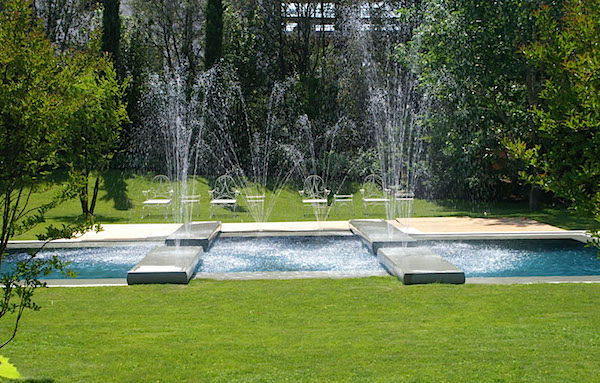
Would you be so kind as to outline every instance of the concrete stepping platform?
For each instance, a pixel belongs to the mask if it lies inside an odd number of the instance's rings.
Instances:
[[[375,255],[379,249],[383,247],[412,246],[416,246],[416,240],[389,223],[383,220],[354,220],[350,220],[350,228],[353,233],[358,236],[370,247]]]
[[[434,283],[465,284],[465,278],[464,272],[438,255],[433,253],[428,247],[414,247],[412,248],[380,248],[377,253],[377,257],[379,261],[390,273],[398,278],[405,284],[421,284]]]
[[[166,247],[153,248],[138,264],[128,272],[127,279],[127,284],[140,284],[163,283],[184,284],[188,283],[201,259],[203,250],[202,246]]]
[[[165,244],[168,246],[187,246],[202,247],[205,251],[209,248],[213,240],[217,237],[221,230],[221,222],[215,221],[205,222],[193,223],[187,226],[183,225],[165,240]]]

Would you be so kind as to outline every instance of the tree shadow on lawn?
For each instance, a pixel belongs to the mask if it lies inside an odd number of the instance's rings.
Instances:
[[[122,211],[131,209],[133,205],[127,194],[127,184],[125,180],[127,176],[124,172],[116,171],[109,171],[102,174],[104,189],[106,190],[106,194],[102,198],[103,201],[107,201],[114,200],[114,209]]]
[[[130,219],[126,217],[119,217],[100,215],[95,215],[96,221],[100,223],[129,223]],[[51,219],[58,222],[69,224],[73,223],[78,220],[81,216],[52,216]]]
[[[570,209],[564,205],[557,203],[554,205],[548,205],[536,211],[530,211],[529,206],[527,202],[477,202],[454,200],[437,200],[431,202],[440,207],[441,212],[445,213],[454,212],[454,215],[462,215],[477,218],[524,218],[536,220],[536,221],[569,230],[595,230],[600,228],[600,223],[596,221],[593,215],[584,214]]]

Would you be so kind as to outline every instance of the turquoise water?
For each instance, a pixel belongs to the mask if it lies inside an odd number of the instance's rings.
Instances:
[[[206,272],[241,272],[264,271],[324,271],[347,272],[379,272],[384,270],[367,247],[357,237],[350,236],[346,237],[270,237],[248,238],[221,238],[216,241],[208,253],[204,254],[200,265],[197,271]]]
[[[57,255],[61,260],[71,262],[69,267],[78,274],[77,277],[83,279],[106,278],[126,278],[128,271],[136,264],[153,248],[161,244],[154,242],[141,242],[123,246],[93,247],[63,248],[51,249],[41,251],[37,257],[42,259]],[[6,259],[3,261],[0,273],[15,267],[16,262],[24,261],[30,258],[25,250],[9,250]],[[44,278],[49,279],[65,278],[62,274],[55,272]]]
[[[273,237],[251,238],[226,238],[220,237],[208,252],[204,253],[198,271],[205,272],[278,271],[304,271],[375,272],[383,270],[376,259],[357,237]],[[465,271],[466,277],[557,276],[600,275],[600,261],[596,250],[576,241],[570,240],[483,240],[479,241],[439,241],[422,243]],[[44,250],[38,257],[57,255],[62,259],[71,262],[71,269],[77,272],[79,278],[125,278],[128,271],[144,257],[154,247],[162,243],[141,243],[123,246],[68,248]],[[14,267],[15,262],[25,260],[27,256],[23,250],[10,250],[0,272]],[[57,272],[47,278],[63,278]]]
[[[600,275],[600,259],[598,259],[598,250],[574,240],[482,240],[478,241],[440,241],[428,243],[432,250],[463,270],[466,277],[516,277],[539,276],[573,276]]]

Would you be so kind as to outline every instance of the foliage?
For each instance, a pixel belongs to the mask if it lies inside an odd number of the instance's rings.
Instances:
[[[38,23],[32,17],[28,0],[11,0],[3,3],[0,9],[0,71],[2,78],[0,85],[0,165],[0,267],[5,256],[5,250],[10,239],[44,222],[46,213],[70,196],[68,190],[62,189],[51,197],[33,204],[32,195],[40,188],[45,186],[44,177],[59,161],[58,155],[61,142],[67,134],[65,127],[71,117],[70,70],[68,57],[58,55]],[[38,306],[32,300],[35,290],[44,285],[37,279],[56,268],[65,272],[65,264],[56,259],[46,260],[36,259],[34,252],[29,261],[18,264],[16,269],[3,272],[0,281],[3,296],[0,300],[0,320],[7,315],[15,315],[13,330],[0,346],[4,346],[14,338],[25,310],[39,310]],[[45,234],[38,236],[42,240],[70,237],[74,232],[90,229],[92,222],[59,227],[50,226]]]
[[[127,82],[119,83],[114,66],[109,57],[101,54],[98,48],[92,45],[88,50],[76,54],[70,64],[69,70],[72,74],[74,80],[68,90],[68,95],[71,102],[69,106],[71,113],[69,117],[67,134],[63,142],[61,155],[69,169],[71,178],[71,183],[80,199],[83,215],[93,215],[95,208],[100,180],[99,172],[107,169],[119,146],[119,138],[123,123],[128,122],[126,107],[123,103],[124,94]],[[91,180],[94,186],[90,196],[88,189]]]
[[[183,2],[156,0],[134,0],[130,3],[133,13],[133,23],[138,31],[143,34],[142,41],[151,51],[148,56],[148,64],[156,71],[160,71],[165,65],[171,72],[183,64],[190,73],[190,79],[194,78],[196,74],[202,67],[203,28],[204,16],[203,8],[204,0],[188,0]]]
[[[100,20],[97,2],[88,0],[31,0],[31,6],[34,19],[40,18],[44,31],[49,39],[56,44],[60,51],[65,51],[72,48],[80,48],[85,46],[94,32],[100,28]]]
[[[21,376],[17,370],[15,366],[10,363],[9,363],[8,359],[0,355],[0,377],[12,379],[17,379],[21,378]]]
[[[64,193],[59,193],[59,197],[44,201],[33,207],[29,205],[29,200],[46,173],[56,165],[58,148],[64,135],[64,126],[67,121],[69,112],[65,100],[65,92],[67,80],[62,69],[60,57],[56,55],[50,43],[37,24],[32,24],[28,1],[16,0],[5,3],[5,7],[0,14],[0,71],[3,75],[0,85],[0,155],[0,221],[2,225],[0,233],[0,265],[2,255],[10,238],[26,231],[38,223],[43,222],[43,214],[56,205]]]
[[[522,160],[529,166],[528,172],[521,173],[525,179],[569,201],[575,208],[600,215],[600,76],[600,8],[594,0],[570,0],[565,2],[561,19],[556,17],[556,9],[546,5],[536,12],[537,40],[523,48],[524,56],[544,71],[545,79],[540,97],[543,101],[542,105],[534,109],[540,142],[535,146],[516,139],[511,146],[513,155]]]
[[[521,137],[529,143],[535,139],[530,108],[537,104],[537,92],[539,88],[539,72],[529,65],[518,48],[529,41],[534,34],[534,23],[530,13],[538,2],[523,0],[492,2],[481,0],[461,1],[433,0],[421,3],[415,14],[422,19],[409,45],[400,45],[399,55],[402,60],[409,61],[418,69],[422,89],[433,97],[434,103],[429,117],[430,131],[430,158],[433,168],[434,183],[438,191],[451,192],[450,196],[486,199],[520,192],[516,173],[520,164],[508,159],[502,141],[507,137]],[[410,57],[410,52],[417,52],[414,59]]]

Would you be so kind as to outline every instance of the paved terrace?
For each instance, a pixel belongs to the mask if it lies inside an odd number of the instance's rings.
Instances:
[[[532,220],[513,218],[480,218],[458,217],[425,217],[423,218],[410,218],[410,228],[396,221],[389,222],[411,234],[472,233],[538,233],[563,232],[567,235],[568,231]],[[73,239],[59,241],[76,243],[81,242],[110,241],[156,241],[163,240],[178,229],[182,224],[166,223],[168,224],[102,224],[103,229],[100,233],[90,232]],[[349,221],[308,221],[304,222],[229,223],[222,223],[222,233],[237,233],[263,231],[268,232],[299,232],[332,231],[349,231]],[[21,243],[33,241],[15,241],[12,243]]]
[[[543,233],[548,232],[568,232],[560,228],[529,219],[511,218],[481,218],[459,217],[426,217],[410,219],[410,226],[407,231],[413,233],[433,234],[442,233],[495,233],[518,232],[528,233],[535,232]],[[150,240],[159,239],[167,236],[179,228],[181,224],[107,224],[102,226],[104,230],[99,233],[87,233],[75,240],[84,241],[111,240],[146,239]],[[222,223],[222,233],[249,232],[263,231],[268,232],[284,232],[345,231],[350,230],[349,221],[302,221],[304,222]],[[389,221],[400,229],[408,229],[402,223],[395,221]]]
[[[421,218],[412,218],[408,220],[410,227],[408,231],[414,233],[484,233],[517,232],[553,232],[560,231],[565,232],[565,230],[529,219],[513,218],[481,218],[459,217],[425,217]],[[394,224],[401,229],[406,229],[406,225],[404,225],[400,222],[394,221]]]

